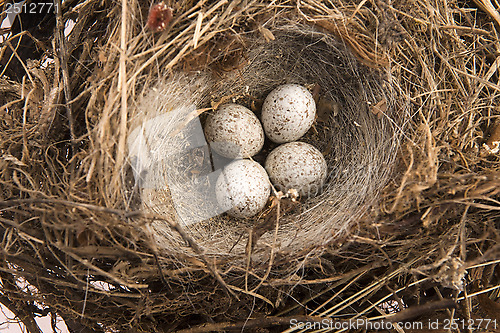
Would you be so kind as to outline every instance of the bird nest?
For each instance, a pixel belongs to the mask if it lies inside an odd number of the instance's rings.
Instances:
[[[36,17],[21,13],[1,47],[0,110],[0,230],[1,234],[0,301],[32,332],[37,332],[36,317],[62,318],[70,331],[165,331],[200,332],[249,329],[265,331],[337,328],[359,319],[357,329],[368,329],[370,323],[420,322],[424,325],[447,319],[473,320],[476,327],[492,331],[491,321],[498,318],[499,144],[500,140],[497,31],[500,20],[491,1],[477,0],[473,4],[444,1],[409,6],[405,1],[303,1],[291,2],[183,1],[156,6],[131,0],[121,2],[68,0],[56,7],[59,11]],[[243,104],[258,114],[265,95],[282,83],[298,83],[307,87],[316,99],[318,114],[314,127],[301,139],[320,149],[328,163],[328,178],[324,190],[315,197],[293,200],[274,196],[262,214],[250,219],[236,219],[223,214],[201,218],[185,213],[202,199],[187,195],[187,181],[199,181],[207,166],[205,143],[186,151],[186,140],[171,139],[203,123],[207,114],[227,101]],[[160,139],[140,150],[133,144],[138,132]],[[158,164],[148,162],[164,153],[171,157]],[[254,159],[262,163],[269,145]],[[73,26],[65,35],[64,26]]]

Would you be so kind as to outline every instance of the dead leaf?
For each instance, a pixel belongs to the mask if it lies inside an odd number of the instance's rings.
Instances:
[[[266,40],[266,42],[274,41],[275,39],[275,37],[272,32],[268,29],[261,26],[258,27],[260,28],[258,28],[260,32],[264,37]]]
[[[338,103],[324,96],[320,96],[319,99],[317,103],[317,120],[325,122],[329,121],[330,117],[334,117],[338,115],[340,107]]]
[[[483,145],[483,146],[487,152],[491,154],[495,154],[499,152],[500,150],[500,121],[498,121],[492,125],[489,132],[489,136],[487,140]]]
[[[78,229],[76,235],[76,240],[78,244],[79,247],[87,246],[91,245],[95,243],[95,239],[94,235],[91,230],[85,227],[83,227]]]
[[[318,104],[320,97],[321,86],[317,83],[315,83],[312,89],[312,95],[314,100],[316,104]]]
[[[370,111],[380,119],[385,112],[387,111],[387,103],[386,99],[383,99],[376,104],[370,107]]]

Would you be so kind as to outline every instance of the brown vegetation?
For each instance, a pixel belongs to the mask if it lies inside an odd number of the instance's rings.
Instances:
[[[499,126],[499,65],[498,10],[490,0],[460,1],[314,1],[172,1],[173,18],[164,32],[154,33],[146,28],[149,5],[133,0],[120,2],[67,0],[56,15],[54,32],[42,39],[27,30],[18,31],[0,46],[2,65],[16,60],[17,74],[0,78],[0,254],[0,302],[11,309],[32,333],[37,331],[34,315],[60,314],[72,331],[203,332],[246,328],[263,332],[289,329],[289,319],[317,322],[323,319],[385,318],[389,320],[498,319],[499,290],[500,168],[498,152],[493,151]],[[289,79],[319,86],[318,98],[328,121],[306,140],[319,140],[332,168],[335,156],[342,156],[346,168],[365,163],[374,172],[358,171],[346,180],[346,194],[328,192],[314,201],[303,201],[301,211],[283,201],[254,227],[248,222],[237,227],[243,232],[234,253],[226,248],[223,256],[213,255],[214,247],[169,217],[143,209],[128,166],[127,138],[144,98],[152,87],[162,87],[182,73],[201,71],[210,78],[198,100],[200,108],[210,108],[231,94],[257,109],[259,101],[276,81],[250,76],[264,73],[261,55],[278,53],[277,46],[290,57],[277,72],[290,71]],[[361,86],[325,88],[340,78],[322,74],[313,83],[307,68],[291,67],[292,52],[302,45],[306,34],[331,57],[337,51],[339,66],[345,65]],[[309,206],[314,219],[306,238],[281,249],[284,227],[303,212]],[[176,246],[159,247],[154,225],[160,222],[177,238]],[[330,198],[341,198],[344,215],[334,216],[325,203]],[[67,39],[62,30],[68,19],[77,22]],[[324,215],[331,221],[348,220],[340,229],[321,220]],[[359,116],[369,128],[357,131],[354,122]],[[331,135],[336,120],[344,131]],[[335,140],[349,144],[347,149],[332,145]],[[304,57],[322,58],[317,49]],[[371,144],[358,150],[352,150],[358,142]],[[257,260],[249,255],[252,250],[263,253]],[[383,312],[388,306],[399,312],[393,315]],[[345,109],[332,106],[331,101],[350,107]],[[357,115],[353,110],[357,99],[361,110]],[[241,92],[251,82],[248,95]],[[345,92],[340,99],[332,91]],[[48,57],[54,62],[41,66]]]

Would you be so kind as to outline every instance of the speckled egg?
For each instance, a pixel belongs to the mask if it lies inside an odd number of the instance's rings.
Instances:
[[[265,163],[265,168],[272,182],[276,188],[284,192],[293,189],[297,190],[300,196],[311,197],[319,193],[326,179],[327,173],[327,165],[323,156],[319,150],[309,144],[301,142],[291,142],[279,146],[272,151],[268,156]]]
[[[256,162],[249,160],[242,159],[234,161],[225,167],[217,179],[215,189],[217,201],[220,207],[230,215],[234,217],[250,217],[255,215],[261,211],[265,206],[270,194],[270,182],[267,174],[263,167]]]
[[[300,138],[307,132],[314,122],[316,113],[316,106],[312,95],[305,87],[295,84],[287,84],[278,87],[271,92],[266,98],[262,107],[262,114],[261,118],[265,133],[271,140],[277,143],[282,143],[294,141]]]
[[[264,143],[264,134],[263,129],[259,120],[252,111],[243,106],[235,104],[227,104],[222,106],[213,113],[208,116],[205,125],[205,136],[212,149],[219,154],[225,157],[233,159],[250,157],[255,155],[261,150]]]

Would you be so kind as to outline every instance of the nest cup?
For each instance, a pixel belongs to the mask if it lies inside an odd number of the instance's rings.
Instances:
[[[189,236],[201,246],[206,255],[244,259],[250,235],[260,234],[252,245],[254,258],[264,260],[270,256],[270,246],[285,259],[291,255],[320,253],[324,246],[338,239],[353,226],[374,202],[390,174],[399,142],[396,100],[388,74],[370,69],[360,63],[345,44],[328,34],[309,26],[295,23],[282,25],[272,30],[274,39],[265,41],[261,36],[248,37],[242,42],[247,51],[237,69],[220,74],[209,70],[193,73],[176,73],[168,80],[156,81],[138,102],[129,138],[130,159],[142,205],[145,210],[164,216],[165,220],[158,219],[152,225],[159,247],[170,253],[192,254],[192,249],[180,235],[169,226],[168,220],[178,222]],[[268,93],[278,86],[287,83],[294,83],[306,86],[316,94],[318,114],[314,127],[298,141],[310,143],[322,152],[328,164],[328,177],[325,185],[316,196],[302,199],[290,209],[281,208],[279,219],[270,212],[246,219],[236,219],[220,212],[211,217],[205,213],[216,209],[215,196],[208,191],[193,191],[192,184],[198,182],[195,187],[210,189],[219,173],[213,171],[224,164],[215,165],[208,147],[201,137],[190,135],[202,131],[201,124],[197,115],[218,102],[234,102],[254,109],[260,116],[260,106]],[[275,147],[267,141],[264,151]],[[188,213],[192,221],[182,218]],[[199,175],[213,173],[205,178]],[[375,110],[374,105],[384,105]],[[274,216],[271,222],[265,219]]]

